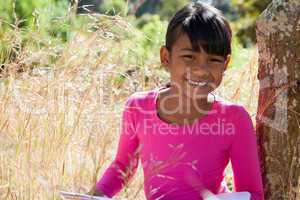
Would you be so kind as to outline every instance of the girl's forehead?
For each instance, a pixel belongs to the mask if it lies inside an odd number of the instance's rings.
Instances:
[[[187,34],[183,33],[185,34],[181,34],[176,40],[173,46],[174,52],[178,53],[181,52],[196,52],[200,53],[200,52],[204,51],[202,47],[200,45],[200,51],[196,51],[194,50],[190,40]]]
[[[179,53],[184,52],[201,53],[205,53],[209,55],[218,56],[215,54],[211,54],[207,53],[200,45],[200,49],[199,51],[195,51],[192,46],[191,42],[187,34],[186,33],[182,33],[176,40],[174,44],[172,50],[173,48],[172,52],[176,54]]]
[[[176,40],[173,46],[174,48],[174,49],[178,50],[185,49],[192,49],[191,41],[190,40],[188,36],[186,35],[188,34],[183,33],[185,34],[180,34],[180,35]]]

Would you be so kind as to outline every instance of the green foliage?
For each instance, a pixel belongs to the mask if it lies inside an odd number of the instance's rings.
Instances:
[[[238,0],[233,0],[232,3],[232,9],[233,9],[235,14],[236,14],[233,20],[235,29],[237,33],[236,35],[239,39],[240,43],[245,47],[249,47],[250,46],[254,43],[256,42],[255,23],[257,18],[267,7],[272,1],[273,0],[246,0],[242,1]]]
[[[162,44],[164,40],[164,38],[166,31],[167,23],[166,21],[162,21],[160,20],[160,16],[156,15],[152,15],[151,17],[151,21],[150,19],[147,24],[144,25],[141,29],[144,34],[145,34],[146,38],[143,43],[143,46],[146,48],[150,48],[155,47]]]
[[[174,0],[170,1],[162,1],[162,2],[158,7],[158,12],[157,14],[161,16],[162,19],[168,19],[172,17],[175,13],[189,2],[191,2],[188,0]]]
[[[37,0],[33,1],[29,0],[16,1],[12,0],[0,0],[0,19],[4,22],[2,26],[2,30],[6,30],[7,28],[11,28],[11,25],[15,25],[19,28],[37,30],[37,29],[45,34],[49,34],[61,38],[64,42],[67,38],[67,33],[68,35],[70,20],[66,17],[68,9],[68,1],[44,0]]]
[[[127,10],[127,5],[126,1],[122,0],[105,0],[104,3],[103,3],[100,5],[98,10],[102,13],[109,15],[118,15],[125,16],[127,14],[128,8]]]
[[[160,48],[160,46],[164,44],[165,35],[167,26],[167,22],[162,20],[161,20],[159,15],[152,15],[146,14],[148,15],[144,15],[141,19],[137,21],[137,26],[139,27],[143,34],[143,36],[140,41],[140,51],[144,58],[150,58],[152,53],[152,56],[154,52],[158,52]]]
[[[144,15],[145,14],[155,14],[157,12],[157,8],[159,4],[150,0],[146,0],[137,10],[135,14],[135,16],[139,18],[140,17]]]
[[[4,2],[4,0],[0,0],[0,10],[1,8],[0,17],[0,65],[7,64],[15,61],[26,54],[26,57],[34,52],[39,52],[40,50],[55,47],[57,51],[63,47],[70,38],[74,30],[82,28],[82,25],[87,21],[81,16],[73,17],[69,11],[69,2],[66,0],[38,0],[34,1],[26,0],[18,1],[8,0],[8,2]],[[57,60],[56,54],[60,52],[54,53],[49,56],[48,64],[52,64],[56,58]]]
[[[249,62],[249,58],[250,58],[253,51],[253,48],[244,48],[237,37],[234,37],[232,43],[232,48],[231,61],[229,65],[229,68],[239,68],[244,67],[247,62]]]
[[[166,20],[170,19],[175,13],[189,2],[191,1],[189,0],[180,0],[164,1],[146,0],[144,4],[137,10],[136,15],[138,17],[140,17],[147,13],[152,14],[157,14],[162,18],[160,19]]]
[[[48,42],[62,46],[69,40],[76,29],[89,29],[88,21],[88,17],[78,16],[71,18],[68,11],[70,6],[68,0],[38,0],[34,1],[26,0],[19,1],[9,0],[8,1],[0,0],[0,17],[2,24],[0,21],[0,63],[7,63],[14,60],[21,48],[25,46],[33,51],[45,47],[49,46]],[[111,27],[107,33],[117,36],[116,42],[128,47],[128,55],[124,58],[124,62],[129,63],[134,63],[137,61],[140,66],[150,60],[159,60],[159,47],[164,44],[167,25],[167,21],[175,12],[186,4],[189,0],[162,1],[157,7],[157,14],[145,14],[137,18],[134,16],[126,16],[127,8],[126,1],[120,0],[106,0],[101,6],[102,11],[112,15],[118,14],[123,15],[134,25],[132,32],[125,31],[113,21],[101,16],[99,23],[106,27]],[[234,39],[233,47],[233,61],[231,66],[236,67],[243,66],[244,61],[249,56],[249,52],[240,45],[242,39]],[[247,12],[254,13],[253,17],[260,12],[246,11],[244,15],[240,14],[240,19],[236,20],[233,25],[235,29],[240,30],[247,24],[251,25],[254,22],[248,18],[242,16],[248,16]],[[250,4],[243,5],[246,10],[252,10],[248,7],[252,5],[250,1],[246,1]],[[17,29],[9,24],[15,24],[19,21],[25,20],[18,25]],[[119,49],[115,48],[116,55],[119,55]],[[251,40],[243,39],[247,43],[251,43]],[[99,29],[95,23],[94,30]]]
[[[6,21],[7,22],[13,24],[15,24],[17,19],[20,20],[24,20],[21,26],[30,25],[34,22],[35,14],[40,12],[43,8],[48,8],[54,5],[56,6],[56,10],[53,11],[56,12],[57,10],[62,8],[62,5],[67,3],[67,1],[44,0],[37,0],[33,1],[29,0],[0,0],[0,17]],[[44,13],[48,15],[52,13]]]
[[[238,0],[232,0],[232,4],[235,6],[237,6],[237,8],[239,11],[239,16],[244,17],[255,17],[259,15],[267,6],[269,4],[273,1],[271,0],[246,0],[242,1]]]

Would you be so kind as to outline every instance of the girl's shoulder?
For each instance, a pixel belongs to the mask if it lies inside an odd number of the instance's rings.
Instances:
[[[127,99],[125,103],[126,107],[128,106],[131,107],[140,109],[141,108],[146,109],[151,107],[153,103],[154,98],[156,91],[156,89],[152,89],[152,90],[141,91],[137,91],[131,94]]]
[[[152,89],[152,90],[141,91],[137,91],[131,94],[127,99],[127,101],[142,103],[143,102],[152,99],[156,91],[156,89]]]

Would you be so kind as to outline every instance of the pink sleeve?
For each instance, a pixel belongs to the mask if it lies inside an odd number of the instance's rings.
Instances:
[[[138,149],[139,141],[135,129],[136,125],[134,119],[135,110],[132,103],[133,99],[129,98],[125,104],[125,108],[122,113],[121,129],[117,153],[115,159],[105,171],[103,175],[96,185],[103,193],[109,197],[113,197],[117,193],[118,193],[134,174],[136,171],[138,164],[139,154]]]
[[[264,196],[262,184],[262,180],[259,162],[258,155],[256,137],[252,122],[250,117],[248,113],[244,108],[240,107],[240,111],[236,112],[238,116],[237,115],[237,120],[235,132],[235,137],[230,149],[230,156],[233,173],[234,179],[234,185],[235,191],[248,191],[251,195],[251,200],[263,200]]]

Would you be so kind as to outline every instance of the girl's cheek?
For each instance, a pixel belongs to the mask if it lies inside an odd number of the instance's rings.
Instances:
[[[189,67],[193,66],[194,64],[195,66],[195,62],[191,60],[184,60],[184,64]]]
[[[187,75],[191,75],[192,73],[192,67],[188,66],[183,69],[185,69],[183,73]]]

